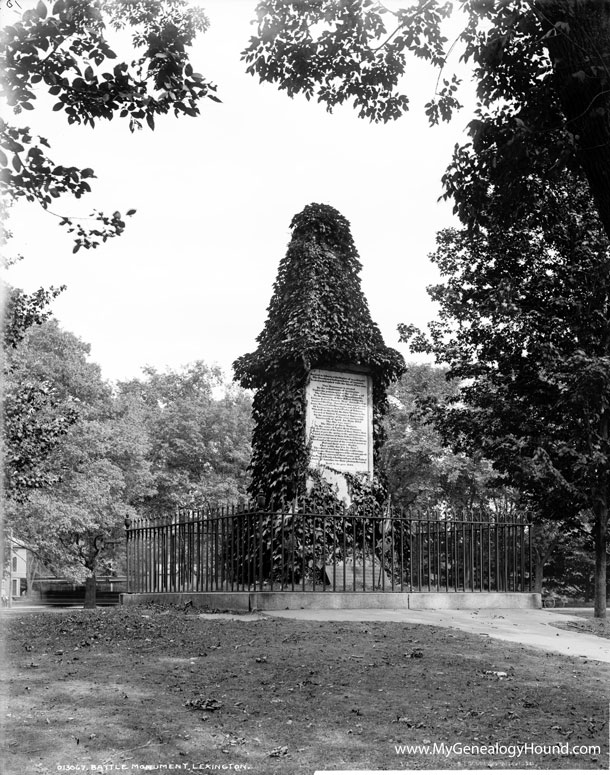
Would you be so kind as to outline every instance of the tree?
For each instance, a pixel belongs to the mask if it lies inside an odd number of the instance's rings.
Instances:
[[[329,109],[351,100],[361,117],[377,121],[397,120],[408,108],[409,98],[399,90],[409,54],[428,61],[440,70],[436,95],[425,107],[431,124],[450,118],[460,105],[457,98],[460,79],[447,71],[449,56],[455,47],[462,50],[462,58],[473,66],[479,104],[470,127],[472,142],[456,149],[453,161],[444,179],[446,195],[452,197],[462,222],[471,226],[485,224],[485,203],[489,185],[495,185],[502,195],[498,211],[510,220],[527,209],[530,175],[534,173],[553,184],[560,181],[564,170],[582,168],[605,230],[610,237],[610,8],[604,0],[506,0],[462,0],[459,6],[466,19],[457,39],[449,42],[443,35],[443,23],[451,13],[451,5],[437,0],[419,0],[416,6],[392,10],[376,0],[303,0],[297,4],[280,0],[261,0],[257,6],[258,30],[243,54],[250,73],[287,91],[290,96],[301,93],[309,99],[315,96]]]
[[[26,11],[16,23],[5,25],[0,32],[0,65],[2,73],[0,92],[16,117],[32,109],[43,92],[55,100],[52,110],[65,112],[68,122],[94,126],[97,119],[127,118],[131,132],[145,125],[154,130],[156,116],[167,114],[197,116],[202,98],[219,101],[213,85],[192,69],[187,52],[197,34],[208,28],[204,13],[181,0],[58,0],[52,5],[39,0],[34,8]],[[59,483],[59,474],[42,469],[76,420],[77,410],[58,399],[45,376],[33,381],[26,374],[21,381],[12,378],[4,396],[6,434],[5,479],[7,494],[12,500],[25,499],[34,488]],[[28,126],[15,126],[5,118],[0,120],[0,210],[2,217],[0,240],[3,245],[10,236],[5,217],[12,204],[21,199],[36,203],[50,213],[53,202],[68,193],[78,199],[91,190],[89,181],[95,177],[93,169],[57,164],[48,153],[49,141],[33,134]],[[89,219],[75,218],[52,212],[74,238],[74,253],[81,248],[93,248],[124,231],[126,221],[119,211],[109,215],[94,210]],[[40,310],[57,291],[50,289],[28,297],[18,292],[11,294],[6,314],[5,345],[14,349],[28,327],[46,316]],[[120,60],[106,35],[108,27],[116,31],[131,28],[133,48],[140,53],[132,62]],[[114,475],[97,468],[100,503],[117,494],[110,484]],[[68,494],[65,475],[60,482],[66,498],[78,501],[75,490]],[[81,493],[81,515],[87,510],[87,498]]]
[[[55,574],[86,582],[86,606],[95,606],[95,581],[100,569],[114,571],[120,562],[124,519],[141,513],[156,514],[174,510],[177,505],[198,505],[245,497],[247,482],[246,468],[250,452],[251,403],[249,393],[232,385],[224,385],[219,371],[197,362],[181,372],[160,373],[148,368],[146,378],[121,385],[115,394],[101,378],[99,367],[88,361],[89,347],[72,334],[62,331],[52,318],[29,330],[12,354],[11,379],[16,386],[28,378],[33,385],[44,384],[53,397],[52,416],[61,417],[70,409],[73,423],[46,453],[35,491],[31,485],[25,495],[7,499],[7,522],[36,557]]]
[[[41,324],[50,317],[51,313],[49,306],[52,300],[58,296],[66,287],[41,289],[31,294],[26,294],[22,290],[9,287],[5,288],[2,311],[3,315],[2,323],[4,351],[14,350],[23,339],[32,326]]]
[[[591,572],[594,565],[591,548],[586,546],[591,538],[590,532],[582,527],[589,527],[586,520],[586,515],[583,515],[584,525],[566,525],[554,520],[537,519],[532,526],[531,547],[533,556],[534,592],[543,593],[549,590],[549,584],[566,592],[571,590],[573,596],[583,593],[586,600],[590,597],[591,586],[590,580],[583,577],[582,567],[588,565]],[[588,547],[588,562],[582,559]],[[556,575],[561,568],[561,577]]]
[[[51,382],[20,367],[20,350],[22,341],[50,316],[49,303],[62,289],[40,289],[32,294],[25,294],[20,289],[6,288],[3,326],[2,373],[3,379],[2,402],[4,421],[3,454],[3,484],[5,497],[18,500],[25,499],[33,488],[40,487],[53,481],[53,475],[46,464],[49,455],[76,420],[75,408],[59,398]]]
[[[65,112],[69,124],[77,123],[94,127],[97,120],[126,119],[132,132],[145,124],[154,129],[156,117],[167,114],[195,116],[199,114],[199,101],[205,97],[219,102],[214,85],[192,69],[187,52],[197,34],[206,30],[208,23],[203,11],[180,0],[59,0],[52,5],[39,0],[35,8],[26,11],[16,23],[4,26],[0,34],[0,64],[3,74],[0,92],[15,115],[32,110],[41,91],[56,99],[52,110]],[[66,194],[79,198],[91,190],[89,180],[95,177],[93,169],[58,164],[48,155],[49,143],[45,138],[34,136],[28,126],[13,126],[6,120],[0,120],[0,193],[6,206],[20,199],[37,203],[47,211],[54,200]],[[60,215],[60,223],[74,236],[74,253],[81,248],[93,248],[124,231],[125,221],[120,212],[107,215],[94,211],[90,217],[96,225],[90,228],[78,220]],[[132,29],[132,46],[141,54],[132,61],[121,61],[106,36],[108,27],[114,30]]]
[[[245,498],[248,479],[246,472],[250,454],[251,398],[247,391],[224,384],[220,371],[201,362],[196,362],[179,371],[159,372],[152,368],[145,368],[145,379],[120,384],[118,399],[138,406],[150,443],[149,459],[153,478],[153,490],[138,503],[140,510],[152,515],[172,513],[178,506],[201,507],[205,504],[216,505],[223,502],[232,502]]]
[[[62,474],[58,482],[35,493],[14,512],[20,536],[45,564],[59,575],[86,582],[85,607],[95,607],[96,576],[101,568],[116,569],[116,545],[123,545],[123,519],[135,516],[132,503],[151,480],[140,427],[124,416],[112,416],[98,421],[81,419],[54,453],[54,462]],[[125,457],[130,461],[125,471]]]
[[[448,403],[459,398],[459,386],[456,380],[447,380],[447,369],[423,364],[410,365],[400,381],[389,387],[390,407],[385,420],[387,436],[381,457],[393,505],[409,509],[425,509],[430,506],[447,507],[458,513],[476,511],[482,515],[503,515],[526,511],[534,521],[532,525],[532,557],[534,576],[534,590],[541,593],[550,585],[562,594],[591,596],[586,572],[590,569],[592,580],[594,560],[586,558],[587,549],[592,554],[590,523],[582,514],[583,524],[569,525],[544,518],[535,510],[536,505],[507,484],[504,478],[483,455],[474,438],[455,453],[442,430]]]
[[[371,375],[373,386],[373,427],[374,455],[378,455],[383,439],[382,419],[386,409],[386,389],[391,380],[399,376],[405,366],[402,357],[397,351],[385,346],[381,333],[371,317],[358,275],[361,267],[347,220],[331,206],[312,203],[291,221],[292,237],[286,255],[280,263],[266,322],[260,335],[256,351],[240,357],[234,364],[235,377],[243,387],[256,389],[253,405],[254,420],[251,494],[264,493],[267,499],[280,503],[305,494],[310,466],[306,429],[305,392],[310,369],[343,364],[364,368]]]
[[[499,227],[477,232],[449,230],[439,234],[437,252],[432,256],[446,282],[430,289],[431,296],[440,306],[439,319],[431,324],[427,338],[410,326],[402,327],[402,335],[416,351],[433,352],[439,362],[449,363],[449,377],[460,381],[460,389],[452,404],[440,412],[440,426],[457,450],[466,450],[475,443],[515,487],[526,495],[540,516],[586,532],[592,529],[595,547],[595,615],[605,617],[610,447],[609,424],[610,387],[610,247],[584,181],[568,176],[552,190],[537,185],[538,204],[527,220],[510,228]]]
[[[55,399],[54,411],[60,418],[68,407],[73,414],[73,421],[47,455],[45,461],[46,480],[24,498],[12,498],[7,501],[7,519],[20,538],[37,557],[57,574],[86,582],[86,606],[95,606],[95,579],[99,568],[113,560],[113,545],[105,543],[119,539],[125,515],[134,515],[133,504],[147,495],[152,483],[147,457],[148,440],[137,412],[129,404],[117,405],[108,386],[101,379],[99,367],[86,360],[90,348],[71,334],[62,331],[53,319],[28,332],[13,357],[12,379],[18,382],[26,376],[35,383],[48,385]]]
[[[444,406],[459,392],[457,383],[447,380],[447,369],[425,364],[409,364],[404,375],[389,387],[389,409],[385,418],[386,438],[381,453],[381,463],[388,482],[388,491],[393,505],[403,508],[426,508],[432,506],[444,506],[456,511],[506,513],[515,507],[517,495],[503,486],[499,476],[476,448],[456,453],[444,442],[441,434],[435,426],[435,407]]]
[[[544,589],[552,599],[556,595],[570,598],[582,596],[585,601],[593,600],[594,596],[595,562],[592,547],[592,534],[577,535],[560,531],[556,527],[555,532],[556,540],[544,570]]]
[[[49,454],[75,420],[75,415],[68,406],[63,413],[56,412],[56,400],[49,382],[36,382],[26,373],[15,379],[13,360],[16,351],[31,328],[44,322],[50,316],[49,303],[62,289],[40,289],[32,294],[26,294],[18,289],[5,286],[1,306],[3,342],[0,351],[0,371],[2,378],[0,393],[4,432],[0,441],[3,462],[0,483],[0,496],[4,502],[6,498],[16,501],[25,500],[33,488],[40,487],[54,480],[46,464]],[[0,539],[0,553],[3,558],[3,564],[10,560],[10,543],[7,532],[3,530]]]

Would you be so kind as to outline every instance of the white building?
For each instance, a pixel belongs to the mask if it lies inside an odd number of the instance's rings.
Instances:
[[[5,571],[4,577],[2,579],[2,599],[3,605],[7,605],[9,593],[12,599],[19,599],[27,588],[27,549],[23,546],[14,538],[9,538],[10,551],[9,566]]]

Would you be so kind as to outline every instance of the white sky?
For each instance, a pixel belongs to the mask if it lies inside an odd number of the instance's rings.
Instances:
[[[25,259],[9,271],[8,281],[27,290],[53,284],[69,286],[52,307],[62,326],[92,345],[91,355],[107,379],[120,380],[139,375],[142,365],[177,368],[196,359],[218,364],[229,374],[233,359],[252,350],[263,326],[277,268],[290,239],[289,222],[309,202],[328,203],[349,219],[363,266],[362,281],[372,314],[388,344],[408,354],[398,342],[397,323],[410,322],[422,326],[435,315],[425,287],[437,279],[428,258],[438,229],[454,223],[450,204],[436,202],[441,193],[441,177],[471,112],[464,109],[451,124],[429,129],[422,107],[434,94],[437,72],[415,61],[407,77],[412,111],[392,125],[373,125],[359,119],[349,106],[329,114],[319,105],[301,98],[293,99],[245,74],[240,55],[254,29],[249,26],[256,0],[200,0],[212,24],[192,52],[193,68],[217,83],[222,105],[207,100],[199,118],[159,118],[155,133],[146,129],[133,135],[119,119],[88,129],[68,125],[62,115],[42,106],[26,116],[33,130],[49,138],[55,162],[94,168],[99,178],[92,183],[93,192],[79,202],[69,198],[54,210],[69,215],[84,215],[95,209],[108,211],[138,209],[123,236],[93,250],[72,254],[72,243],[54,217],[29,204],[14,208],[10,226],[15,234],[8,252],[24,254]]]

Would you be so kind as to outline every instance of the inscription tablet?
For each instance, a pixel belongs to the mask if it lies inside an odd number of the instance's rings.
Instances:
[[[312,369],[306,391],[307,402],[306,425],[307,438],[311,445],[311,466],[321,468],[327,467],[342,472],[373,474],[372,451],[372,381],[370,376],[362,373]]]

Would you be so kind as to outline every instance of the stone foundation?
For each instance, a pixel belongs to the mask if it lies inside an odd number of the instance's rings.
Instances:
[[[314,609],[410,609],[414,610],[487,609],[538,609],[542,607],[540,593],[494,592],[490,593],[472,592],[453,592],[449,593],[431,592],[404,593],[372,592],[278,592],[265,591],[261,592],[203,592],[122,594],[119,599],[122,605],[153,603],[170,606],[183,606],[190,602],[194,608],[205,610],[227,610],[243,612],[258,610]]]

